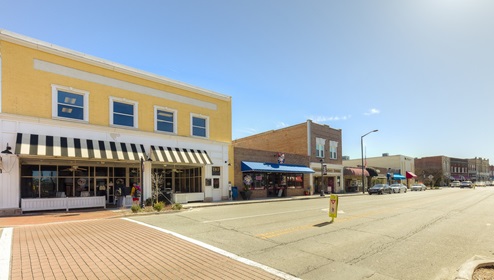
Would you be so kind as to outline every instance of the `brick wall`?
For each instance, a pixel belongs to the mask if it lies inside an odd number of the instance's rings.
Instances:
[[[233,146],[237,147],[268,151],[272,151],[295,154],[307,155],[307,124],[305,123],[296,125],[277,130],[273,130],[239,139],[233,141]]]
[[[278,152],[272,151],[267,151],[251,149],[236,147],[234,147],[234,180],[233,185],[239,187],[243,187],[243,178],[241,170],[241,162],[244,161],[260,162],[277,163],[278,157]],[[309,166],[308,157],[303,155],[285,153],[285,164],[291,164]],[[310,186],[310,177],[307,173],[303,176],[304,178],[304,190]]]

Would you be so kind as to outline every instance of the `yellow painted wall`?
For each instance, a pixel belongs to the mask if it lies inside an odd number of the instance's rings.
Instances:
[[[52,115],[52,84],[69,87],[89,92],[89,124],[104,126],[110,126],[109,103],[109,97],[124,98],[138,102],[138,130],[149,132],[154,132],[154,106],[162,106],[177,110],[178,128],[178,136],[190,136],[190,113],[199,114],[209,117],[209,140],[231,143],[232,130],[231,98],[216,98],[180,88],[107,69],[69,58],[60,56],[8,41],[0,40],[0,54],[2,58],[2,109],[4,113],[51,119]],[[68,77],[34,69],[34,59],[44,61],[111,78],[208,102],[216,104],[218,110],[213,110],[166,99],[120,89],[74,78]]]

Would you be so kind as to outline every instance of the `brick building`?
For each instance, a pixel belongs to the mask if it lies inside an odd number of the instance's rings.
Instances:
[[[448,185],[452,177],[450,170],[453,163],[449,157],[443,156],[430,156],[432,157],[415,158],[415,170],[419,180],[429,184],[433,181],[434,185],[444,186]],[[459,161],[455,161],[455,165],[459,163]],[[462,173],[456,173],[457,175]]]
[[[281,129],[269,131],[243,138],[234,140],[232,143],[234,149],[235,169],[244,161],[251,160],[257,162],[277,162],[277,158],[273,155],[285,155],[285,164],[294,164],[306,166],[314,171],[314,173],[306,173],[303,177],[303,188],[297,192],[305,192],[307,189],[311,194],[320,192],[322,190],[336,192],[340,192],[343,188],[342,144],[342,134],[341,129],[335,129],[328,126],[314,123],[308,119],[306,122]],[[235,171],[235,179],[236,184],[240,182],[238,178],[241,172]],[[251,150],[256,157],[249,154],[247,150]],[[264,151],[268,154],[264,154],[257,151]]]
[[[468,180],[470,179],[468,173],[468,160],[466,159],[454,158],[450,158],[450,178],[448,178],[452,181],[455,180],[459,181]]]

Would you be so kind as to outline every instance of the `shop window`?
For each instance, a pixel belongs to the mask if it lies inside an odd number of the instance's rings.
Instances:
[[[177,125],[176,118],[177,111],[175,110],[155,106],[155,131],[172,133],[176,134],[177,129],[176,126]]]
[[[111,111],[110,116],[110,121],[111,125],[115,125],[122,126],[137,128],[137,102],[127,100],[112,98],[110,100]]]
[[[301,174],[292,174],[290,175],[285,177],[286,184],[288,188],[303,188],[303,175]]]
[[[76,90],[69,87],[60,86],[56,85],[52,85],[52,116],[55,118],[59,118],[82,121],[88,121],[88,101],[89,93],[85,91],[80,90]]]

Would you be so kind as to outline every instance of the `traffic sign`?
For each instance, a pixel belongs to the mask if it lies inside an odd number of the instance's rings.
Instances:
[[[329,210],[329,218],[330,216],[333,220],[337,217],[338,205],[338,196],[333,194],[330,195]]]

